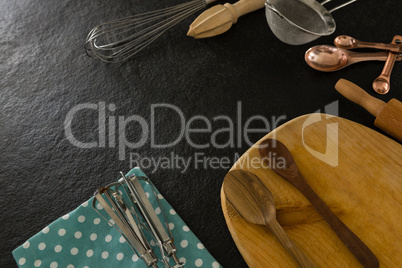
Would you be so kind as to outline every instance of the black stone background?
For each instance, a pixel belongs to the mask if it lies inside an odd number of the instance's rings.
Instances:
[[[321,38],[307,45],[289,46],[277,40],[268,27],[263,10],[241,17],[229,32],[211,39],[198,40],[185,36],[189,26],[199,13],[192,16],[167,32],[136,58],[121,64],[108,64],[88,58],[82,48],[88,31],[97,24],[115,18],[169,6],[182,2],[178,0],[155,1],[125,0],[69,0],[47,1],[20,0],[12,1],[0,0],[0,66],[1,70],[0,89],[0,135],[1,139],[0,162],[0,197],[1,203],[0,267],[16,267],[11,251],[44,227],[91,197],[95,189],[116,179],[119,171],[127,172],[130,168],[128,158],[124,161],[118,160],[118,148],[103,148],[81,149],[74,146],[66,139],[63,123],[68,112],[77,104],[105,102],[116,106],[116,111],[107,115],[124,116],[139,115],[150,121],[150,104],[167,103],[180,107],[187,119],[195,115],[203,115],[210,119],[218,115],[226,115],[235,120],[237,101],[242,102],[244,120],[254,114],[266,117],[285,115],[289,119],[321,109],[331,102],[339,100],[339,115],[372,128],[374,119],[368,112],[339,95],[333,88],[339,78],[349,79],[364,88],[371,94],[385,101],[395,98],[402,99],[401,65],[397,62],[391,78],[392,88],[388,95],[381,96],[373,92],[370,84],[381,72],[384,63],[378,62],[359,63],[337,72],[323,74],[308,67],[303,58],[305,51],[313,45],[330,44],[337,35],[347,34],[366,41],[390,42],[395,34],[401,34],[402,1],[386,1],[362,0],[333,13],[337,23],[337,31],[331,36]],[[164,169],[152,174],[150,170],[145,170],[161,192],[216,259],[225,267],[246,267],[226,227],[220,204],[220,190],[222,181],[228,169],[197,169],[193,168],[181,175],[180,170]],[[211,156],[233,158],[235,153],[243,154],[249,145],[220,149],[215,148],[195,149],[183,141],[173,148],[161,149],[150,148],[149,140],[142,148],[127,150],[147,157],[168,156],[172,152],[188,158],[198,152]],[[98,124],[96,111],[78,113],[73,122],[74,135],[82,141],[93,141],[97,139]],[[158,114],[156,133],[159,141],[168,141],[177,135],[180,123],[173,112]],[[138,141],[141,135],[138,125],[132,124],[126,129],[129,141]],[[195,141],[200,143],[209,141],[209,134],[193,136]],[[255,142],[264,135],[258,133],[249,136]],[[215,131],[225,124],[214,124]]]

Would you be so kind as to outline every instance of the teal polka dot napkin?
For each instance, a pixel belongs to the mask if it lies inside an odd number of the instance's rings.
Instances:
[[[124,237],[95,211],[91,206],[93,197],[72,211],[53,222],[13,251],[13,255],[19,267],[48,267],[52,268],[61,267],[73,268],[104,267],[125,267],[146,268],[145,264],[133,251],[125,241]],[[177,255],[187,268],[200,267],[217,268],[222,266],[214,259],[203,245],[159,192],[157,191],[158,198],[165,212],[178,251]],[[149,196],[153,196],[151,185],[144,181],[140,180],[142,186]],[[157,214],[161,216],[161,210],[155,198],[149,198]],[[146,176],[139,168],[135,168],[126,175]],[[155,241],[151,241],[151,246],[156,246]],[[97,208],[102,211],[102,207],[98,204]],[[160,262],[158,267],[164,267]],[[158,249],[154,252],[158,254]]]

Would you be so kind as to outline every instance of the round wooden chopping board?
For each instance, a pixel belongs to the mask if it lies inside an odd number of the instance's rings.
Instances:
[[[378,259],[381,267],[402,267],[402,145],[369,128],[342,118],[321,114],[313,114],[299,117],[288,122],[268,134],[255,145],[267,138],[275,138],[285,144],[292,154],[301,172],[310,185],[336,215],[368,246]],[[297,246],[319,267],[362,267],[359,263],[302,194],[288,182],[269,169],[262,166],[257,146],[253,146],[234,164],[231,170],[238,169],[246,170],[255,173],[272,193],[277,211],[277,220]],[[231,234],[244,259],[250,267],[297,267],[295,262],[273,235],[267,227],[251,224],[242,219],[226,199],[222,187],[221,200],[225,219]]]

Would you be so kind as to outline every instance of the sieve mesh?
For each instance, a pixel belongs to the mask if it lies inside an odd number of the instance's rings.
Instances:
[[[335,23],[330,13],[317,2],[313,1],[297,0],[268,0],[266,5],[270,5],[279,12],[278,13],[272,10],[268,7],[266,9],[266,19],[273,33],[282,41],[288,44],[297,45],[304,44],[312,41],[323,35],[327,35],[332,33],[335,27]]]

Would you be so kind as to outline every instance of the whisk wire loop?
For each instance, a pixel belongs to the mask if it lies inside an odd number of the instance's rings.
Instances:
[[[192,0],[192,1],[174,6],[161,9],[114,20],[100,24],[91,30],[88,35],[85,45],[86,52],[90,56],[108,62],[121,62],[133,56],[143,49],[159,37],[166,31],[192,14],[205,7],[207,4],[205,0]]]

